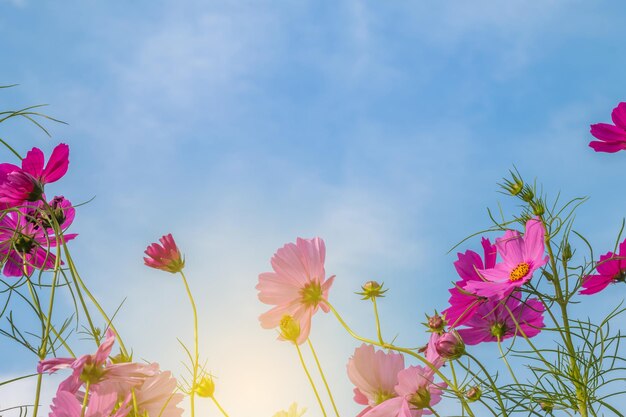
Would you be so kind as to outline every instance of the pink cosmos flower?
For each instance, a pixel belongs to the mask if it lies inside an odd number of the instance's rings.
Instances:
[[[425,358],[438,369],[445,363],[445,359],[441,356],[437,349],[437,345],[441,337],[441,333],[433,332],[430,337],[428,343],[425,348],[420,349],[420,351],[424,350]]]
[[[182,417],[183,409],[176,406],[184,399],[183,393],[176,393],[177,386],[177,382],[175,378],[171,376],[171,372],[165,371],[145,378],[142,384],[139,388],[135,389],[135,393],[139,414],[149,416],[172,417]]]
[[[28,203],[18,208],[10,210],[0,217],[0,256],[4,264],[3,272],[5,276],[20,277],[25,274],[30,277],[35,269],[50,269],[54,267],[56,257],[49,249],[57,246],[57,240],[52,228],[50,214],[44,207],[43,202],[39,202]],[[49,204],[52,211],[62,230],[66,230],[74,220],[75,211],[70,202],[63,197],[55,197]],[[61,242],[66,242],[75,238],[78,234],[63,234]]]
[[[478,272],[485,281],[468,281],[464,289],[481,296],[503,299],[530,280],[534,272],[548,262],[549,257],[544,255],[544,237],[545,233],[543,225],[538,218],[527,220],[525,233],[523,237],[517,231],[507,230],[503,237],[496,239],[497,251],[503,260],[490,269],[479,269]]]
[[[398,373],[398,383],[395,388],[395,390],[398,396],[387,400],[371,409],[364,417],[419,417],[433,413],[427,408],[432,407],[441,401],[442,389],[446,388],[447,384],[443,383],[437,384],[433,383],[434,375],[433,371],[421,366],[411,366]]]
[[[359,404],[368,406],[358,416],[364,415],[375,406],[390,398],[396,397],[395,387],[398,382],[397,374],[404,369],[404,358],[401,354],[390,352],[386,352],[380,350],[376,351],[372,345],[362,344],[360,347],[356,348],[354,354],[349,360],[347,366],[348,377],[352,383],[356,386],[354,400]]]
[[[84,417],[126,417],[130,411],[130,405],[131,395],[127,395],[126,400],[119,404],[117,394],[113,392],[104,394],[90,391],[84,415]],[[82,401],[75,395],[66,391],[59,391],[53,400],[49,417],[81,417],[82,411]]]
[[[504,300],[492,299],[482,304],[475,313],[465,324],[466,328],[456,330],[467,345],[474,345],[484,342],[503,340],[517,335],[522,336],[518,331],[515,323],[518,323],[523,333],[529,338],[538,334],[544,326],[543,317],[544,307],[537,299],[529,299],[522,303],[516,293]]]
[[[580,291],[580,294],[590,295],[601,291],[607,287],[610,283],[626,282],[626,239],[619,246],[619,251],[617,255],[611,252],[601,255],[596,267],[598,274],[593,275],[589,275],[584,278],[582,286],[584,289]]]
[[[626,102],[621,102],[612,110],[612,120],[614,125],[604,123],[592,124],[590,131],[593,136],[600,141],[592,141],[588,144],[597,152],[605,152],[612,153],[626,149]]]
[[[155,269],[160,269],[168,272],[175,273],[182,271],[184,267],[185,262],[171,234],[163,236],[158,240],[162,243],[161,244],[153,243],[146,248],[145,253],[148,257],[144,257],[144,264]]]
[[[72,374],[59,385],[58,392],[63,391],[76,394],[85,382],[90,381],[90,390],[104,394],[110,392],[115,392],[119,394],[125,394],[130,388],[141,385],[145,379],[157,373],[158,366],[133,363],[113,363],[108,359],[115,340],[115,333],[109,329],[106,334],[106,338],[93,355],[86,354],[76,358],[53,358],[40,361],[37,368],[38,373],[53,373],[59,370],[68,368],[72,369]]]
[[[451,296],[449,300],[450,307],[443,311],[446,320],[451,327],[460,326],[471,317],[480,304],[486,300],[486,298],[474,295],[465,290],[466,284],[471,281],[479,282],[483,281],[476,270],[491,269],[496,265],[497,250],[496,246],[491,244],[490,240],[483,237],[481,243],[483,247],[484,257],[484,264],[479,254],[473,251],[469,250],[464,253],[457,253],[458,260],[453,263],[461,279],[455,283],[455,286],[449,290]]]
[[[60,144],[55,147],[48,161],[44,168],[44,156],[42,151],[38,148],[32,148],[22,160],[21,168],[15,165],[7,163],[0,164],[0,208],[4,209],[18,206],[27,201],[36,201],[40,199],[43,193],[45,184],[55,182],[64,176],[67,171],[69,163],[69,147],[65,144]]]
[[[326,302],[334,277],[325,278],[324,262],[325,258],[325,244],[321,238],[316,237],[312,239],[297,238],[296,243],[288,243],[278,250],[270,260],[274,271],[261,273],[256,288],[259,292],[258,297],[261,302],[276,306],[259,317],[262,327],[270,329],[279,326],[284,316],[291,316],[300,324],[300,335],[297,340],[298,345],[307,340],[310,330],[312,316],[321,308],[325,312],[331,310]]]

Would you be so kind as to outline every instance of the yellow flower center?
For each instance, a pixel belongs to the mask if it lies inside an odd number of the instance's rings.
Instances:
[[[301,298],[301,302],[306,305],[312,307],[316,307],[323,299],[323,295],[321,287],[318,280],[313,280],[306,284],[300,291]]]
[[[528,263],[524,262],[516,266],[510,273],[510,281],[516,281],[524,277],[529,273],[530,269],[530,267]]]

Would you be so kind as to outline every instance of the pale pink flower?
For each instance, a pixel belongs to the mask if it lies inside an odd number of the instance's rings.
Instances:
[[[321,238],[316,237],[312,239],[297,238],[296,243],[289,243],[277,250],[271,260],[274,272],[261,273],[256,288],[259,292],[258,297],[261,302],[276,306],[259,317],[262,327],[270,329],[278,327],[285,316],[290,316],[300,324],[300,335],[296,342],[300,344],[307,340],[310,330],[312,317],[320,308],[326,313],[330,309],[326,302],[334,277],[325,278],[324,262],[325,258],[325,245]]]
[[[58,391],[65,391],[76,394],[86,381],[90,382],[91,389],[102,394],[109,392],[123,393],[128,391],[130,387],[141,385],[146,377],[154,375],[158,369],[153,365],[146,365],[134,363],[113,363],[107,360],[110,354],[115,338],[114,332],[109,329],[104,340],[93,355],[83,355],[77,358],[53,358],[40,361],[37,368],[38,373],[53,373],[59,370],[68,368],[72,369],[72,374],[59,384]]]
[[[184,267],[185,262],[171,234],[163,236],[158,240],[162,243],[161,244],[153,243],[146,248],[145,253],[148,257],[144,257],[144,264],[155,269],[160,269],[168,272],[175,273],[182,271]]]
[[[347,371],[349,379],[356,387],[354,390],[356,403],[369,406],[361,413],[363,414],[370,409],[388,399],[396,396],[395,387],[398,382],[397,374],[404,369],[404,358],[401,354],[390,352],[386,352],[380,350],[376,351],[372,345],[363,344],[354,350],[354,354],[349,360],[347,366]]]
[[[45,184],[55,182],[64,176],[67,171],[69,163],[69,147],[65,144],[60,144],[55,147],[48,161],[44,168],[44,156],[42,151],[38,148],[32,148],[22,160],[21,168],[15,165],[6,163],[0,164],[0,208],[5,208],[18,206],[27,201],[33,202],[40,199],[44,191]]]
[[[131,395],[127,395],[125,400],[119,403],[117,394],[112,392],[103,394],[90,391],[84,415],[84,417],[125,417],[129,414]],[[82,400],[74,394],[67,391],[59,391],[53,400],[49,417],[81,417],[82,411]]]
[[[480,296],[503,299],[530,280],[534,272],[548,262],[549,257],[544,255],[544,237],[545,233],[543,224],[538,218],[527,220],[525,233],[523,238],[518,231],[507,230],[503,237],[496,239],[497,252],[502,257],[502,262],[497,264],[491,269],[479,269],[478,272],[485,281],[468,281],[464,288]]]
[[[411,366],[398,373],[398,383],[395,388],[395,390],[398,396],[387,400],[371,409],[364,417],[420,417],[424,415],[433,414],[429,409],[441,401],[443,391],[448,385],[444,383],[435,384],[433,381],[434,377],[434,372],[430,369],[420,366]]]
[[[177,386],[177,382],[175,378],[171,376],[171,372],[165,371],[145,378],[141,386],[135,389],[135,394],[138,408],[140,415],[154,416],[167,417],[181,417],[184,409],[176,407],[184,398],[183,393],[176,393]]]

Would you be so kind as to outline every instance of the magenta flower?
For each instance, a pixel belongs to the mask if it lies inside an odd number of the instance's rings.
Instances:
[[[348,377],[352,383],[356,386],[354,400],[359,404],[365,405],[368,407],[362,411],[360,415],[364,415],[374,407],[390,398],[396,397],[395,387],[398,382],[398,373],[404,369],[404,358],[401,354],[390,352],[376,351],[372,345],[362,344],[360,347],[356,348],[354,354],[349,360],[347,366]]]
[[[75,216],[75,211],[70,202],[63,197],[55,197],[49,204],[52,214],[46,209],[41,201],[26,204],[18,208],[7,211],[0,219],[0,256],[4,264],[3,272],[5,276],[20,277],[25,274],[30,277],[35,269],[47,270],[54,267],[56,257],[49,249],[57,246],[57,238],[53,231],[50,216],[53,215],[63,231],[67,229],[73,221]],[[58,237],[60,242],[66,242],[75,238],[78,234],[64,234]]]
[[[334,280],[334,275],[326,279],[324,266],[325,256],[325,244],[321,238],[317,238],[307,239],[298,238],[295,243],[288,243],[278,250],[271,259],[272,268],[274,272],[261,273],[256,288],[259,292],[258,297],[261,302],[276,306],[259,317],[262,327],[269,329],[278,327],[284,317],[290,316],[300,324],[300,334],[296,341],[299,345],[308,339],[312,317],[320,308],[325,312],[331,310],[326,302],[329,290]]]
[[[593,136],[600,141],[592,141],[588,144],[597,152],[605,152],[612,153],[626,149],[626,102],[621,102],[613,110],[611,115],[614,125],[604,123],[592,124],[590,131]]]
[[[530,280],[534,272],[548,262],[549,257],[544,255],[544,237],[545,233],[543,224],[538,218],[527,220],[525,233],[523,237],[517,231],[507,230],[503,237],[496,239],[497,251],[503,260],[490,269],[479,269],[478,272],[484,281],[468,281],[465,287],[466,290],[480,296],[503,299]]]
[[[160,269],[168,272],[175,273],[182,271],[184,267],[185,262],[171,234],[163,236],[158,240],[162,243],[161,244],[153,243],[147,247],[144,253],[148,256],[143,258],[145,265],[156,269]]]
[[[583,281],[582,286],[585,289],[580,291],[580,294],[590,295],[601,291],[607,287],[610,283],[626,282],[626,239],[619,246],[619,253],[615,254],[611,252],[601,255],[596,267],[598,274],[586,276]]]
[[[487,238],[482,238],[481,243],[483,247],[484,257],[484,264],[479,254],[470,250],[467,251],[463,254],[458,252],[458,260],[453,263],[461,280],[457,281],[454,287],[449,290],[450,294],[449,302],[450,306],[442,312],[450,327],[460,326],[471,317],[473,313],[486,298],[477,296],[464,289],[469,281],[483,282],[477,270],[490,269],[496,265],[497,249]]]
[[[64,176],[67,171],[69,163],[69,147],[65,144],[60,144],[55,147],[48,161],[44,168],[44,156],[42,151],[38,148],[32,148],[22,160],[21,168],[15,165],[6,163],[0,165],[0,208],[16,207],[27,201],[36,201],[40,199],[44,191],[45,184],[55,182]]]
[[[529,299],[522,303],[516,293],[503,300],[492,299],[482,304],[474,314],[465,324],[465,328],[456,330],[467,345],[474,345],[484,342],[503,340],[517,335],[521,336],[516,326],[516,321],[524,335],[529,338],[538,334],[544,326],[543,317],[544,307],[537,299]]]
[[[442,389],[446,388],[447,384],[443,383],[437,384],[433,383],[434,375],[433,371],[427,368],[420,366],[411,366],[398,373],[398,383],[394,389],[399,396],[387,400],[370,410],[364,417],[419,417],[432,414],[429,409],[441,401]]]
[[[121,395],[129,392],[130,388],[140,386],[147,377],[157,374],[158,366],[133,363],[113,363],[108,359],[115,340],[115,333],[109,329],[106,334],[106,338],[93,355],[86,354],[76,358],[53,358],[40,361],[37,368],[37,373],[53,373],[59,370],[68,368],[72,369],[72,374],[59,385],[58,392],[65,391],[74,394],[78,393],[85,382],[89,381],[91,390],[102,393],[115,392]]]

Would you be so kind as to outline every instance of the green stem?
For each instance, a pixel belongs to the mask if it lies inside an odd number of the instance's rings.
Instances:
[[[334,400],[332,393],[328,384],[320,363],[317,356],[310,339],[307,340],[308,345],[312,353],[319,372],[328,394],[333,408],[336,416],[339,417],[339,413]]]
[[[198,333],[198,325],[197,310],[195,302],[191,291],[186,278],[182,270],[180,272],[192,309],[193,313],[194,325],[194,350],[193,371],[193,377],[191,385],[190,401],[191,405],[191,417],[195,417],[195,390],[197,382],[197,378],[199,363]]]
[[[380,344],[384,344],[384,341],[383,341],[381,329],[379,315],[377,307],[377,304],[376,297],[372,297],[372,301],[373,305],[376,324],[377,335],[379,340]]]
[[[497,336],[497,343],[499,351],[501,355],[501,359],[502,359],[506,366],[516,385],[520,385],[504,353],[501,344],[501,338]]]
[[[211,397],[211,398],[217,407],[220,411],[225,417],[229,417],[225,410],[222,407],[218,402],[214,396]]]
[[[576,360],[577,354],[572,340],[567,307],[567,301],[564,297],[561,287],[556,261],[552,247],[547,225],[544,218],[540,216],[545,232],[545,244],[549,257],[553,277],[552,281],[555,289],[556,300],[560,307],[564,330],[564,342],[570,358],[570,367],[575,379],[574,383],[576,390],[577,402],[578,410],[582,417],[588,417],[588,411],[586,390],[584,384],[581,383],[582,376]]]
[[[294,343],[295,347],[296,347],[299,358],[306,375],[310,383],[320,407],[323,415],[325,417],[327,417],[327,415],[324,407],[316,387],[307,368],[305,363],[300,349],[298,344]]]
[[[82,405],[81,412],[81,417],[84,417],[85,415],[86,410],[88,402],[90,391],[90,383],[88,380],[86,383],[85,393]]]

